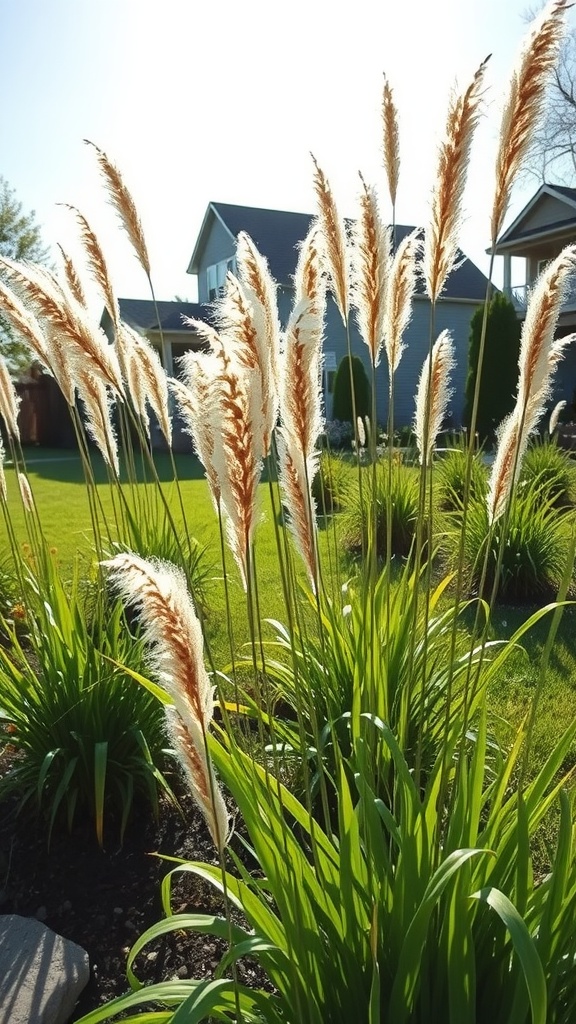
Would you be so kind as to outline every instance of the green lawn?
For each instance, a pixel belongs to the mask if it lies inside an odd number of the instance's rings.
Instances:
[[[96,560],[87,493],[78,453],[59,450],[32,449],[26,452],[28,476],[48,544],[55,550],[63,575],[70,575],[75,558],[80,557],[86,574]],[[232,654],[228,637],[218,524],[202,468],[193,454],[175,457],[188,530],[205,547],[209,578],[205,632],[217,668],[229,664]],[[567,608],[555,645],[538,714],[536,749],[542,756],[560,730],[576,713],[576,608]],[[526,653],[519,651],[503,678],[492,688],[491,701],[493,713],[516,729],[527,712],[536,683],[540,655],[548,627],[548,617],[522,642]],[[256,537],[256,558],[261,618],[286,619],[276,548],[275,522],[268,483],[262,483],[259,490],[261,518]],[[241,651],[249,636],[245,597],[235,565],[228,551],[229,587],[235,654]],[[320,532],[320,548],[325,578],[334,583],[347,577],[351,570],[345,563],[334,526]],[[27,543],[26,519],[13,469],[7,466],[8,509],[20,544]],[[508,638],[529,615],[531,608],[497,607],[493,619],[493,638]],[[154,457],[166,499],[181,529],[182,517],[169,457],[160,453]],[[112,537],[118,536],[114,524],[113,501],[104,466],[97,456],[93,456],[98,497]],[[155,495],[154,484],[140,485],[139,494]],[[305,582],[298,559],[294,559],[299,578]],[[3,526],[3,549],[8,550],[5,530]],[[502,736],[508,734],[507,726],[502,726]],[[274,485],[275,502],[279,496]]]
[[[39,514],[45,539],[57,559],[64,577],[70,577],[76,557],[80,559],[83,573],[89,574],[95,565],[96,557],[88,496],[79,455],[74,452],[46,449],[33,449],[26,452],[27,475]],[[181,499],[188,531],[206,550],[203,562],[209,573],[205,632],[217,667],[230,663],[231,653],[228,637],[219,527],[202,468],[196,457],[191,454],[175,456]],[[275,523],[279,517],[273,513],[269,483],[264,482],[259,486],[260,522],[257,530],[255,549],[261,618],[286,618],[277,554]],[[120,515],[118,498],[113,496],[102,459],[92,454],[104,547],[111,548],[110,541],[119,538],[115,515]],[[248,638],[246,601],[239,574],[230,554],[226,548],[230,601],[235,645],[239,650]],[[15,473],[9,465],[5,468],[9,513],[19,544],[28,543],[27,516],[23,509]],[[169,456],[157,454],[155,461],[164,494],[179,531],[184,532],[182,511]],[[156,497],[156,484],[139,483],[137,501],[143,503],[144,519],[166,524],[166,513]],[[320,530],[321,553],[325,565],[334,564],[334,532]],[[5,524],[2,528],[2,548],[7,555],[9,551]],[[297,577],[305,583],[305,575],[295,558]],[[277,485],[273,485],[274,499],[278,510],[279,497]]]

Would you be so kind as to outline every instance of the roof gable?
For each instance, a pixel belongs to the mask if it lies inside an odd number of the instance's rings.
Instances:
[[[572,188],[544,183],[497,241],[496,253],[515,242],[554,230],[562,230],[576,223],[576,189]]]
[[[291,286],[297,263],[299,246],[305,238],[314,219],[312,214],[273,210],[215,202],[211,202],[208,207],[188,269],[190,273],[198,273],[202,253],[214,218],[218,218],[229,233],[234,246],[237,235],[243,230],[250,236],[263,256],[267,259],[272,276],[280,285]],[[446,298],[484,301],[487,283],[485,275],[460,250],[457,259],[457,266],[450,276],[442,296]],[[415,230],[411,225],[395,225],[395,242],[396,246],[407,234]],[[418,290],[423,293],[422,287]]]

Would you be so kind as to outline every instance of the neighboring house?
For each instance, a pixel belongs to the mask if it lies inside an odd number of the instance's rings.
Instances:
[[[286,324],[293,302],[293,277],[297,263],[298,247],[307,234],[313,219],[312,215],[263,209],[212,202],[207,209],[187,271],[197,276],[199,305],[160,302],[164,338],[163,361],[167,368],[172,367],[176,356],[187,346],[194,347],[194,336],[187,327],[182,331],[176,330],[181,313],[203,319],[209,316],[209,305],[222,291],[228,270],[235,272],[235,241],[240,230],[248,233],[268,262],[271,273],[278,285],[278,308],[282,325]],[[470,319],[485,297],[487,280],[480,270],[460,252],[458,266],[449,279],[444,294],[436,305],[435,336],[445,329],[450,329],[455,344],[457,364],[452,381],[454,392],[451,404],[451,419],[455,425],[461,422],[467,366]],[[404,337],[406,348],[396,375],[395,390],[395,424],[399,426],[411,423],[414,415],[414,397],[421,368],[429,348],[430,334],[430,304],[421,288],[415,299],[412,321]],[[327,417],[330,418],[332,381],[338,364],[347,351],[346,331],[332,298],[328,301],[324,346],[324,391]],[[151,303],[120,299],[121,314],[137,329],[142,331],[160,349],[158,325]],[[377,405],[379,423],[386,424],[388,384],[384,354],[377,375]],[[368,351],[352,322],[351,341],[353,351],[361,356],[369,370]],[[395,226],[396,242],[414,229],[407,226]]]
[[[119,299],[120,318],[136,331],[145,336],[158,351],[165,369],[171,375],[177,373],[177,359],[190,350],[202,348],[194,333],[183,321],[183,317],[208,321],[211,313],[208,307],[198,303],[171,301],[159,301],[132,299]],[[105,310],[101,322],[102,326],[109,337],[113,335],[112,324],[109,314]]]
[[[544,183],[538,190],[514,221],[498,239],[494,252],[504,257],[503,291],[512,299],[520,318],[524,320],[530,290],[539,274],[550,260],[556,257],[567,244],[576,243],[576,189]],[[572,406],[576,385],[576,343],[567,348],[565,356],[556,374],[553,404],[563,398]],[[561,336],[576,331],[576,275],[562,306],[556,335]],[[524,281],[512,280],[512,258],[521,258],[525,260]]]

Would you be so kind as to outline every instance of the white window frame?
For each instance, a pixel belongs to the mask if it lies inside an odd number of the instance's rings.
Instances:
[[[214,264],[207,267],[207,287],[208,301],[213,301],[217,298],[223,296],[226,279],[228,272],[236,273],[236,262],[235,257],[231,257]]]

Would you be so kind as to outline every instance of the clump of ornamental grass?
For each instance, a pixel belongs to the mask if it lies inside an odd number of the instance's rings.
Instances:
[[[348,581],[322,555],[313,490],[323,418],[320,390],[325,281],[335,298],[350,348],[350,315],[354,310],[370,360],[374,410],[380,353],[386,353],[391,408],[395,372],[409,315],[418,245],[413,244],[400,273],[375,189],[363,183],[359,221],[348,235],[326,176],[316,164],[314,182],[320,215],[300,253],[293,307],[279,345],[274,283],[251,240],[239,238],[238,276],[229,275],[216,311],[216,329],[202,328],[207,351],[186,358],[184,382],[172,386],[206,476],[220,528],[225,592],[239,576],[244,592],[249,654],[241,665],[231,639],[230,680],[207,673],[200,625],[181,573],[133,552],[108,560],[106,570],[141,628],[151,679],[131,673],[166,706],[169,732],[216,845],[218,864],[178,864],[162,885],[164,919],[136,941],[127,962],[131,993],[86,1016],[83,1024],[94,1024],[126,1010],[143,1020],[223,1020],[309,1024],[346,1021],[449,1022],[568,1024],[576,1015],[574,814],[563,766],[576,737],[576,723],[570,722],[535,769],[531,762],[534,725],[573,564],[576,542],[565,531],[564,567],[541,561],[537,570],[557,582],[560,605],[536,611],[509,641],[494,646],[488,639],[495,598],[516,578],[507,554],[517,532],[540,529],[553,538],[552,521],[519,484],[526,444],[549,398],[553,372],[567,342],[553,339],[562,299],[576,256],[571,246],[551,264],[532,296],[523,334],[515,410],[503,425],[486,498],[471,497],[472,454],[465,467],[461,506],[452,514],[456,535],[453,573],[435,586],[430,556],[436,545],[434,448],[447,409],[454,352],[448,332],[435,332],[435,305],[457,258],[464,185],[484,87],[485,61],[463,93],[454,93],[441,146],[422,270],[431,304],[430,345],[417,390],[414,426],[421,468],[411,473],[393,464],[394,416],[389,415],[387,456],[378,464],[372,432],[367,467],[360,466],[361,429],[354,412],[361,562]],[[500,232],[514,171],[529,139],[559,43],[566,3],[556,0],[547,5],[515,70],[503,120],[491,232]],[[509,752],[500,750],[490,738],[487,689],[493,673],[503,674],[527,630],[553,612],[529,715]],[[212,979],[175,980],[141,988],[136,960],[148,942],[183,928],[224,937],[227,945]],[[285,603],[285,622],[275,622],[273,647],[264,642],[264,591],[258,570],[259,485],[264,461],[269,466],[269,499],[277,529],[278,585]],[[222,916],[174,913],[170,891],[179,871],[196,874],[225,897]],[[559,823],[548,875],[536,875],[532,847],[545,816],[558,803]],[[246,828],[251,867],[241,864],[227,846],[228,817],[220,786],[225,787]],[[397,134],[391,96],[385,93],[385,163],[393,207],[398,183]],[[235,967],[244,955],[257,959],[271,987],[253,990],[238,983]],[[395,509],[413,532],[404,564],[392,560]],[[99,380],[118,402],[126,393],[105,380]],[[482,539],[471,559],[467,547],[469,533]],[[298,764],[299,791],[285,785]],[[125,511],[121,490],[115,490],[119,518]],[[470,584],[480,592],[470,606],[466,596]],[[222,721],[212,717],[218,699]]]
[[[470,468],[468,452],[461,448],[450,449],[435,465],[435,472],[437,479],[437,498],[439,506],[443,511],[455,511],[463,506],[465,499],[467,486],[470,499],[480,500],[485,499],[487,492],[487,472],[482,460],[481,455],[474,453],[472,459]]]
[[[564,572],[568,555],[570,532],[573,521],[572,515],[559,509],[551,495],[544,493],[537,478],[519,485],[514,501],[510,505],[506,523],[501,519],[491,526],[485,498],[469,498],[464,553],[465,564],[464,575],[469,593],[479,594],[489,600],[492,594],[501,603],[539,605],[554,599]],[[454,514],[455,523],[461,516],[461,511]],[[453,565],[454,553],[452,549],[451,561]]]
[[[104,606],[102,600],[86,615],[77,575],[69,589],[62,584],[52,560],[46,559],[34,574],[30,566],[20,572],[21,596],[10,617],[2,617],[2,630],[7,640],[0,649],[0,719],[10,726],[10,741],[19,755],[0,783],[0,798],[14,792],[23,806],[38,813],[46,823],[48,839],[56,825],[65,824],[69,829],[80,819],[91,820],[100,846],[115,831],[122,838],[128,821],[145,806],[158,816],[160,792],[174,798],[164,773],[166,766],[166,735],[157,701],[142,688],[134,686],[128,672],[144,670],[142,644],[130,635],[120,602]],[[20,636],[16,626],[23,619],[26,631]]]
[[[569,454],[552,442],[535,439],[529,446],[523,461],[520,480],[539,489],[542,495],[559,509],[574,506],[576,498],[576,467]]]
[[[376,552],[378,559],[384,559],[387,550],[388,536],[392,555],[407,558],[414,544],[421,510],[420,503],[418,476],[414,469],[395,463],[390,470],[386,462],[381,461],[376,468],[375,487],[371,467],[362,470],[364,485],[361,493],[357,488],[351,491],[341,526],[344,547],[354,556],[359,556],[367,548],[371,517],[375,524]]]

